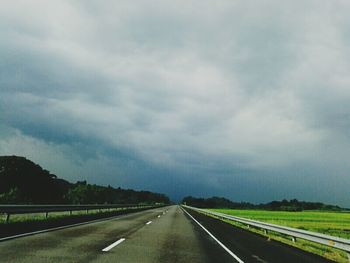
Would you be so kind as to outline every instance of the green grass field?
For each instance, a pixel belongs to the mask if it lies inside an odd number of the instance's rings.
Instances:
[[[271,223],[321,233],[340,237],[350,239],[350,213],[315,211],[292,212],[276,211],[254,210],[213,209],[210,210],[240,217]],[[345,252],[299,239],[295,244],[289,239],[291,238],[275,233],[268,233],[266,236],[313,253],[315,253],[337,262],[348,262],[347,256]],[[248,230],[264,235],[263,231],[251,228]],[[240,227],[247,228],[243,224],[229,222]]]
[[[313,211],[293,212],[275,211],[253,210],[242,210],[220,209],[212,209],[215,211],[231,215],[280,225],[327,234],[350,239],[350,213],[332,212]]]
[[[27,222],[47,220],[48,219],[56,219],[65,218],[70,216],[74,216],[87,215],[86,211],[73,211],[72,215],[68,212],[70,211],[65,211],[63,212],[50,212],[48,216],[48,218],[46,218],[45,213],[19,214],[15,214],[11,215],[9,224],[10,223]],[[6,221],[6,215],[4,214],[0,214],[0,224],[7,224]],[[98,210],[90,210],[88,214],[90,215],[95,214],[102,213]],[[117,212],[117,209],[112,210]]]

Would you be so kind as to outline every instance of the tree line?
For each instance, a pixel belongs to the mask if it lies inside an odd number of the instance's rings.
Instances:
[[[102,186],[94,184],[89,184],[85,181],[79,181],[75,183],[71,183],[58,177],[29,160],[24,157],[14,156],[0,156],[0,204],[107,204],[156,203],[168,204],[170,201],[166,195],[147,191],[137,191],[129,189],[115,188],[108,186]]]
[[[228,199],[220,197],[202,198],[197,198],[190,196],[186,196],[182,201],[182,203],[188,205],[200,208],[218,208],[241,209],[256,209],[276,211],[292,211],[315,210],[340,211],[345,209],[335,205],[330,205],[319,202],[312,202],[300,201],[296,199],[288,200],[285,199],[281,201],[274,201],[264,204],[254,204],[247,202],[234,202]]]

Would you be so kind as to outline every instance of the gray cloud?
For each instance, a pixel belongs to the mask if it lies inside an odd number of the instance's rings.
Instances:
[[[217,3],[210,1],[140,1],[136,4],[125,1],[107,1],[102,4],[96,1],[35,1],[31,3],[4,1],[0,14],[0,95],[1,125],[0,154],[15,154],[26,155],[64,177],[73,180],[86,178],[94,182],[163,191],[177,198],[184,194],[223,195],[233,199],[261,202],[277,198],[294,197],[333,202],[349,206],[345,191],[337,191],[350,183],[347,173],[349,167],[346,157],[350,153],[348,132],[350,111],[349,36],[350,20],[347,15],[350,5],[345,1],[335,1],[321,5],[316,1],[262,1],[221,1]]]

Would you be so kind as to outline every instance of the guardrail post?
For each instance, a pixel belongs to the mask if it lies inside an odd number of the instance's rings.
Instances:
[[[50,212],[45,212],[45,217],[47,220],[48,217],[48,213]]]
[[[296,242],[296,238],[294,237],[292,237],[291,240],[294,244]]]
[[[69,211],[70,215],[72,215],[72,210]]]
[[[87,209],[86,209],[86,210],[87,215],[89,210]]]
[[[266,234],[267,236],[268,232],[266,229],[265,229],[263,230],[264,234]]]
[[[6,218],[6,223],[9,223],[10,217],[10,213],[7,213]]]

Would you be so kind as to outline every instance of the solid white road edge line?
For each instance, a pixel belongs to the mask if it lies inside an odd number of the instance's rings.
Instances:
[[[185,210],[186,209],[181,208],[184,212],[202,228],[208,234],[229,254],[238,262],[241,263],[245,263],[241,259],[230,250],[221,242],[212,234],[202,225],[190,214]]]
[[[107,252],[124,241],[125,241],[125,238],[120,238],[119,240],[113,243],[107,247],[101,250],[104,252]]]
[[[152,221],[149,221],[145,224],[148,225],[152,223]]]

